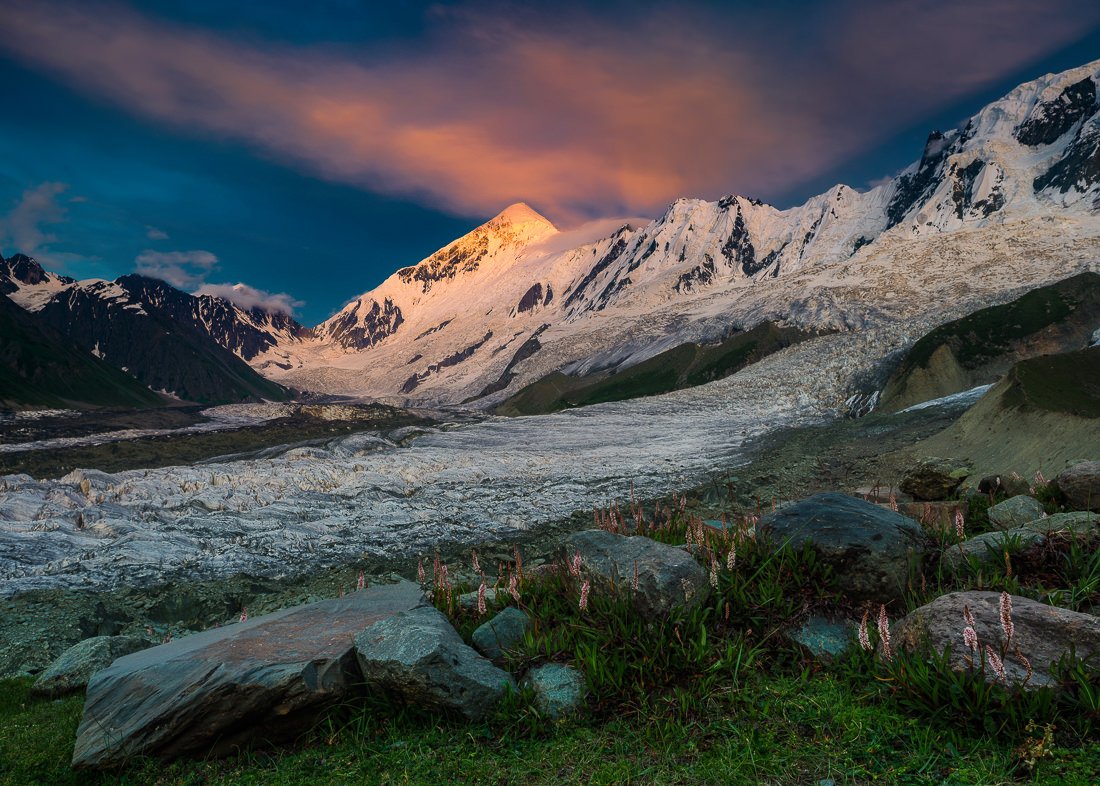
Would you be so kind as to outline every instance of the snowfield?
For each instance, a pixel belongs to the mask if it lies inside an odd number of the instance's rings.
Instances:
[[[338,439],[326,448],[294,448],[278,458],[105,474],[78,470],[60,480],[41,482],[15,474],[0,481],[0,593],[51,588],[101,589],[224,577],[240,572],[278,577],[345,562],[364,554],[392,556],[431,551],[439,541],[479,542],[528,529],[628,495],[631,482],[642,497],[683,489],[743,461],[744,442],[775,428],[822,420],[835,412],[839,384],[871,364],[851,360],[877,357],[890,336],[866,333],[828,336],[799,345],[726,380],[664,396],[596,406],[542,417],[490,420],[436,430],[406,442],[407,430],[382,436],[360,434]]]

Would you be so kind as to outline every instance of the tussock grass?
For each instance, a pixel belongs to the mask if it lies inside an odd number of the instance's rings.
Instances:
[[[845,602],[842,586],[811,548],[792,550],[756,539],[753,513],[719,528],[704,523],[678,498],[650,513],[635,507],[596,512],[599,525],[686,546],[706,566],[716,587],[706,604],[668,620],[642,618],[635,610],[629,580],[610,590],[592,587],[581,609],[581,578],[569,569],[567,556],[533,570],[516,558],[484,582],[501,590],[499,604],[519,605],[533,617],[533,631],[500,662],[518,675],[543,662],[569,663],[584,672],[590,692],[580,714],[556,721],[541,715],[529,690],[510,694],[490,719],[476,725],[377,698],[340,707],[289,748],[247,751],[223,761],[137,762],[123,772],[92,778],[70,774],[67,765],[81,704],[78,697],[55,703],[29,698],[29,680],[0,682],[0,783],[266,784],[419,783],[557,784],[606,783],[855,783],[1093,783],[1100,768],[1100,680],[1070,658],[1062,666],[1063,693],[1024,693],[947,669],[942,659],[927,653],[884,661],[853,645],[846,655],[826,664],[784,635],[814,613],[858,619],[865,609]],[[1094,543],[1074,539],[1054,542],[1040,553],[1011,555],[1006,562],[973,564],[949,575],[935,559],[912,567],[909,597],[889,611],[893,619],[945,592],[963,588],[1000,589],[1081,610],[1100,606],[1100,557]],[[465,638],[494,611],[461,611],[456,596],[478,584],[453,584],[438,565],[431,596]],[[937,531],[943,548],[954,546],[956,531]]]

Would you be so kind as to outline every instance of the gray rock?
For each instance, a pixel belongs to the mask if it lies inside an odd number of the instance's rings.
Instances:
[[[355,637],[356,654],[365,680],[368,685],[402,697],[409,704],[422,708],[454,711],[473,721],[484,717],[498,701],[506,689],[516,687],[513,678],[466,645],[443,614],[433,607],[425,606],[399,614],[370,626]]]
[[[832,620],[821,617],[811,617],[798,629],[788,634],[791,639],[806,648],[817,658],[827,660],[837,657],[847,651],[852,641],[852,634],[856,627],[854,623]]]
[[[459,607],[463,612],[471,613],[476,611],[478,604],[478,594],[475,590],[474,592],[465,593],[458,596],[458,601]],[[491,609],[496,600],[498,591],[488,587],[486,589],[486,600],[487,608]]]
[[[39,695],[55,697],[83,690],[95,673],[109,666],[118,658],[151,647],[152,643],[142,638],[127,636],[96,636],[79,642],[68,649],[49,666],[38,678],[32,687],[32,692]]]
[[[1010,687],[1023,685],[1027,670],[1024,662],[1013,654],[1016,648],[1029,660],[1035,672],[1023,687],[1030,689],[1057,685],[1050,673],[1051,666],[1073,648],[1078,658],[1084,659],[1100,650],[1100,618],[1055,607],[1022,597],[1011,596],[1014,633],[1011,644],[1007,643],[1001,626],[999,609],[1000,593],[970,591],[947,594],[912,612],[893,627],[892,637],[896,647],[909,651],[917,650],[925,642],[940,653],[950,644],[950,667],[958,672],[970,668],[965,659],[971,652],[964,644],[962,633],[964,626],[963,607],[968,606],[975,620],[975,627],[982,651],[987,643],[1003,660]],[[998,678],[988,666],[985,670],[985,680],[992,682]]]
[[[939,458],[929,458],[920,462],[906,473],[899,486],[902,491],[911,495],[918,501],[934,501],[947,499],[953,495],[965,479],[970,475],[972,470],[962,462]]]
[[[576,712],[581,706],[586,694],[586,683],[583,673],[568,665],[549,663],[530,670],[524,679],[524,686],[534,689],[536,706],[549,717],[556,719]]]
[[[981,478],[977,488],[978,492],[984,495],[997,494],[1005,494],[1009,496],[1027,495],[1031,491],[1028,482],[1020,476],[1013,476],[1010,472],[998,475],[991,475]]]
[[[526,633],[532,626],[532,621],[526,613],[516,607],[507,607],[494,617],[477,628],[472,635],[473,646],[487,658],[494,659],[501,657],[504,650],[513,649],[523,640]]]
[[[765,516],[759,529],[778,547],[788,544],[796,550],[811,542],[821,558],[832,567],[839,584],[851,599],[885,602],[903,597],[908,576],[909,561],[923,557],[931,545],[930,539],[916,521],[884,508],[844,494],[828,492],[814,495]]]
[[[986,564],[1003,562],[1005,550],[1012,553],[1018,550],[1025,551],[1043,544],[1048,540],[1046,534],[1024,527],[1005,530],[986,532],[944,549],[942,557],[944,566],[952,573],[957,572],[967,564],[976,560],[980,563]]]
[[[1059,534],[1063,535],[1088,536],[1095,534],[1100,528],[1100,514],[1083,511],[1078,512],[1062,513],[1037,519],[1024,525],[1024,529],[1048,535]]]
[[[706,570],[691,556],[679,548],[660,543],[644,536],[624,536],[600,530],[590,530],[571,535],[566,542],[564,557],[570,560],[577,551],[582,555],[582,574],[592,582],[593,592],[602,591],[630,592],[636,564],[638,573],[638,591],[633,595],[636,608],[642,615],[666,617],[678,611],[691,609],[703,603],[709,595],[710,587]]]
[[[1082,511],[1087,510],[1100,511],[1100,461],[1084,461],[1076,464],[1062,471],[1055,479],[1055,484],[1065,498],[1067,506],[1074,510]]]
[[[988,512],[989,521],[997,530],[1005,530],[1020,527],[1041,517],[1045,512],[1042,504],[1032,497],[1025,495],[1019,495],[1010,498],[990,508]]]
[[[73,757],[74,768],[111,768],[141,754],[168,760],[185,754],[224,755],[245,744],[255,744],[292,737],[314,722],[319,712],[344,698],[350,686],[360,680],[353,649],[353,636],[372,624],[424,603],[421,589],[410,581],[392,585],[379,585],[339,598],[287,609],[243,622],[201,632],[118,659],[91,679]]]

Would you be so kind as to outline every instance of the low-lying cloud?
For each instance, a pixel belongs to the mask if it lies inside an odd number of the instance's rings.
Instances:
[[[948,4],[931,0],[849,0],[808,8],[796,30],[772,10],[718,12],[701,7],[665,5],[602,15],[567,3],[550,14],[492,5],[433,11],[434,25],[423,39],[368,52],[234,40],[221,33],[169,24],[118,5],[4,2],[5,33],[0,45],[26,65],[45,69],[83,90],[188,133],[244,141],[262,154],[322,177],[421,201],[459,214],[486,217],[513,201],[532,199],[565,225],[601,216],[656,213],[675,196],[778,193],[806,182],[916,119],[1007,76],[1100,24],[1100,6],[1063,0],[977,0]]]
[[[252,287],[243,283],[236,284],[205,284],[192,294],[199,295],[207,295],[224,299],[246,310],[258,307],[264,310],[294,316],[295,310],[305,304],[286,293],[272,293]]]

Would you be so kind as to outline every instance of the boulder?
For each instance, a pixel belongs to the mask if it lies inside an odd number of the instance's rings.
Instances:
[[[355,651],[367,686],[399,697],[407,703],[420,708],[456,712],[471,720],[479,720],[490,711],[508,688],[516,688],[513,678],[466,645],[445,616],[433,607],[425,606],[398,614],[370,626],[355,637]]]
[[[341,700],[360,677],[354,656],[353,637],[367,626],[424,603],[422,590],[410,581],[391,585],[378,585],[343,597],[300,606],[198,633],[123,657],[91,678],[73,757],[74,768],[112,768],[140,755],[169,759],[188,754],[225,755],[243,745],[276,741],[294,736],[310,726],[321,711]]]
[[[703,603],[710,594],[707,571],[690,555],[678,547],[663,544],[643,536],[626,536],[599,530],[590,530],[573,534],[567,539],[563,555],[567,561],[580,552],[582,574],[592,582],[593,591],[630,591],[637,565],[638,589],[633,595],[636,608],[645,616],[667,617],[679,611],[686,611]]]
[[[140,637],[124,636],[96,636],[79,642],[68,649],[51,664],[38,678],[32,687],[32,692],[41,696],[56,697],[82,690],[87,686],[90,679],[95,673],[110,666],[118,658],[150,647],[153,643]]]
[[[902,491],[913,496],[917,501],[935,501],[947,499],[953,495],[962,483],[971,473],[971,469],[961,462],[939,458],[930,458],[922,461],[906,473],[899,486]]]
[[[980,563],[1003,563],[1005,550],[1014,553],[1018,550],[1025,551],[1047,543],[1047,537],[1044,533],[1022,527],[1005,530],[986,532],[946,548],[943,553],[943,563],[950,572],[955,573],[975,559]]]
[[[1065,499],[1067,507],[1073,510],[1083,511],[1087,510],[1100,511],[1100,461],[1087,461],[1075,464],[1061,472],[1055,479],[1055,484]]]
[[[830,660],[844,653],[851,645],[856,624],[850,622],[833,620],[822,617],[811,617],[799,628],[788,633],[789,638],[807,649],[817,658],[823,660]]]
[[[487,658],[494,659],[500,658],[505,650],[512,649],[522,642],[526,633],[532,626],[532,621],[526,613],[516,607],[507,607],[494,617],[477,628],[472,635],[473,646]]]
[[[912,652],[926,643],[940,653],[950,644],[950,667],[958,672],[970,668],[966,658],[973,655],[963,642],[964,606],[968,607],[975,620],[975,628],[982,651],[987,644],[1002,658],[1010,686],[1022,686],[1028,689],[1057,685],[1050,672],[1052,666],[1073,648],[1078,658],[1084,659],[1100,650],[1100,618],[1051,606],[1022,597],[1012,596],[1013,639],[1006,643],[1000,620],[1000,592],[969,591],[946,594],[912,612],[893,627],[892,636],[895,647]],[[1027,669],[1022,659],[1014,655],[1016,648],[1031,662],[1034,672],[1024,685]],[[990,683],[998,678],[987,666],[983,674]],[[1094,659],[1091,669],[1097,669]],[[975,658],[976,667],[981,663]]]
[[[1063,513],[1042,517],[1025,524],[1023,528],[1049,536],[1054,535],[1093,536],[1100,528],[1100,514],[1083,511]]]
[[[586,682],[582,672],[568,665],[549,663],[530,670],[525,677],[523,683],[524,687],[529,687],[534,691],[536,707],[549,717],[557,719],[575,712],[581,707],[586,694]]]
[[[1014,475],[1010,473],[985,476],[979,482],[977,489],[979,493],[986,495],[1004,494],[1010,497],[1021,495],[1026,495],[1030,493],[1030,487],[1027,481],[1018,475]]]
[[[1075,512],[1042,517],[1015,528],[983,533],[944,550],[943,559],[945,566],[952,572],[959,570],[965,562],[969,562],[976,558],[983,563],[1003,562],[1005,550],[1014,553],[1045,545],[1053,537],[1092,537],[1100,530],[1100,515],[1084,512]]]
[[[827,492],[817,494],[768,514],[762,520],[760,529],[777,548],[788,544],[797,551],[810,542],[821,558],[832,567],[838,583],[852,599],[885,602],[904,597],[910,560],[921,559],[931,546],[930,539],[916,521],[874,504],[841,493]]]
[[[990,523],[995,529],[1004,530],[1019,527],[1041,518],[1045,512],[1042,504],[1032,497],[1025,495],[1017,495],[989,508],[988,515]]]

